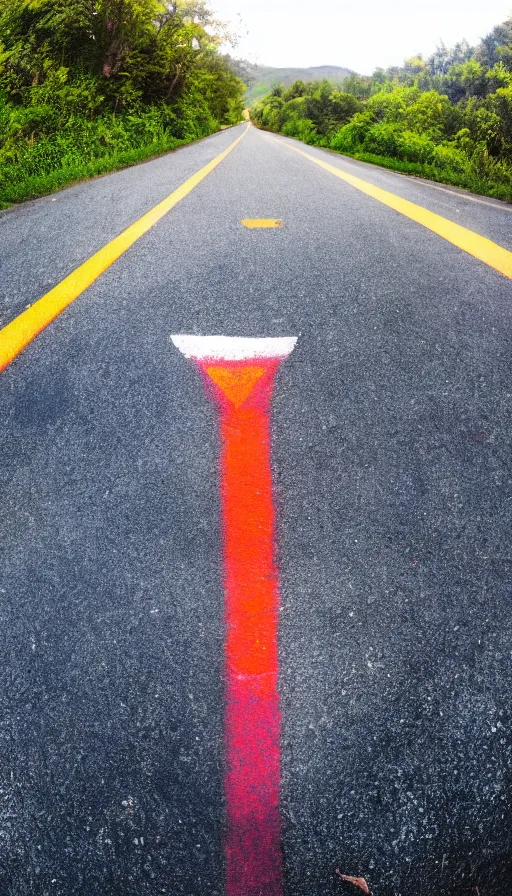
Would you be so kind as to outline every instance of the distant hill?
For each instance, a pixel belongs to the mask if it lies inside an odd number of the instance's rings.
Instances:
[[[298,79],[307,82],[326,79],[340,85],[346,77],[352,74],[351,70],[337,66],[321,66],[305,68],[278,68],[254,65],[244,61],[238,63],[240,76],[248,86],[246,97],[246,102],[248,106],[269,93],[273,86],[280,83],[288,86]]]

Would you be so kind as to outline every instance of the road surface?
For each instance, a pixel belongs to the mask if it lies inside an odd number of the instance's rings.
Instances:
[[[272,405],[272,469],[281,608],[279,613],[280,807],[285,896],[374,896],[504,896],[512,892],[512,626],[511,583],[512,461],[512,281],[494,266],[459,247],[457,225],[485,238],[477,246],[512,249],[512,207],[438,185],[417,181],[241,125],[159,159],[9,210],[0,215],[1,327],[6,326],[243,136],[238,145],[84,289],[67,307],[8,363],[0,377],[2,496],[0,594],[0,894],[8,896],[225,896],[224,611],[218,417],[196,370],[169,340],[172,334],[299,338],[277,372]],[[319,161],[448,221],[448,239],[367,191],[319,165]],[[241,221],[276,218],[283,226],[247,228]]]

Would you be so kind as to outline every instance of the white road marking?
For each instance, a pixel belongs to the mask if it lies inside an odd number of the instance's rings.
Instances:
[[[213,336],[204,336],[177,334],[170,337],[173,343],[183,354],[186,358],[198,360],[210,360],[237,361],[269,358],[284,359],[292,352],[297,342],[297,337],[257,338],[232,337],[219,335]]]

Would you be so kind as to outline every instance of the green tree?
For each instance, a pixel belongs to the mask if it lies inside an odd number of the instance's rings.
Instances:
[[[1,0],[0,15],[0,197],[18,195],[11,185],[59,171],[84,172],[104,158],[109,160],[108,167],[116,167],[116,158],[128,154],[132,160],[150,155],[152,150],[175,147],[177,140],[190,140],[210,133],[223,124],[234,124],[242,118],[244,85],[233,70],[228,57],[219,55],[218,48],[227,35],[223,26],[215,21],[204,0],[15,0]],[[59,182],[64,183],[67,177],[62,173]]]
[[[284,91],[283,96],[286,102],[300,97],[304,97],[308,93],[308,88],[306,84],[301,80],[297,80],[288,88]]]

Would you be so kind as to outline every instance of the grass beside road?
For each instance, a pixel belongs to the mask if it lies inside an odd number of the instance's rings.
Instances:
[[[63,188],[87,179],[113,172],[157,157],[185,145],[189,145],[220,130],[214,129],[200,137],[180,139],[167,135],[140,146],[119,151],[114,148],[108,153],[98,158],[83,157],[80,153],[75,153],[70,161],[53,170],[35,173],[23,162],[5,167],[0,173],[0,209],[5,209],[17,203],[51,194]],[[234,126],[230,124],[221,130]]]
[[[394,158],[363,152],[338,151],[323,146],[335,155],[342,155],[412,176],[419,177],[468,190],[473,193],[512,203],[512,186],[492,182],[472,172],[458,172],[445,169],[441,170],[430,164],[404,161]]]
[[[512,204],[512,185],[495,182],[484,176],[480,176],[476,171],[469,168],[465,171],[457,171],[446,168],[438,168],[434,165],[424,162],[412,162],[368,152],[334,148],[329,141],[322,141],[317,138],[308,140],[300,137],[284,134],[284,136],[291,136],[305,145],[319,148],[335,155],[343,156],[372,164],[408,175],[465,189],[475,194],[485,196],[507,202]],[[269,133],[277,133],[267,128],[263,128],[253,121],[256,127]]]
[[[29,3],[18,0],[1,0],[0,13],[0,207],[44,195],[73,182],[134,164],[216,132],[223,125],[235,124],[242,118],[244,85],[235,72],[230,58],[217,52],[216,46],[226,39],[225,29],[214,20],[203,2],[200,15],[191,17],[185,3],[163,5],[156,0],[127,0],[112,4],[96,0],[76,4],[53,0]]]
[[[157,157],[183,146],[189,145],[212,134],[231,128],[235,124],[231,124],[209,129],[199,136],[178,139],[169,134],[163,134],[150,142],[122,150],[113,147],[98,158],[91,158],[91,153],[77,151],[63,158],[63,164],[51,170],[43,170],[39,173],[34,173],[32,164],[27,165],[25,161],[5,166],[0,172],[0,209],[5,209],[20,202],[45,196],[71,185],[87,179],[117,171]]]
[[[90,161],[76,159],[74,163],[62,167],[48,173],[36,174],[27,173],[22,164],[10,166],[0,180],[0,208],[7,208],[16,203],[45,196],[65,187],[89,178],[105,174],[128,167],[170,151],[191,141],[180,141],[170,137],[141,147],[120,152],[114,152],[101,158]]]
[[[370,77],[351,74],[345,79],[341,89],[328,81],[305,83],[298,81],[288,87],[277,85],[270,94],[251,108],[251,118],[257,126],[298,140],[394,170],[467,189],[473,192],[512,203],[512,17],[499,26],[476,47],[443,48],[443,63],[435,54],[428,61],[420,57],[406,60],[403,67],[379,69]],[[484,50],[491,45],[496,49],[490,54]]]

